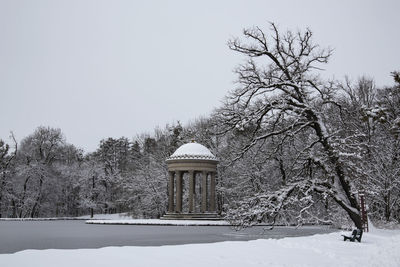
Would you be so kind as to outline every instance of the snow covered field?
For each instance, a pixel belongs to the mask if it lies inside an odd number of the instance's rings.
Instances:
[[[78,219],[89,219],[85,222],[88,224],[111,224],[134,225],[165,225],[186,226],[215,226],[222,225],[226,226],[231,225],[227,222],[222,220],[215,221],[209,220],[171,220],[149,219],[133,219],[129,214],[125,213],[121,213],[117,214],[96,214],[91,219],[89,215],[78,217]]]
[[[88,224],[110,224],[133,225],[164,225],[187,226],[216,226],[221,225],[226,226],[231,225],[227,221],[219,220],[214,221],[210,220],[171,220],[149,219],[133,219],[129,214],[125,213],[121,213],[117,214],[96,214],[91,219],[89,215],[78,217],[80,219],[89,219],[85,222]]]
[[[132,217],[126,213],[117,213],[115,214],[95,214],[92,219],[89,215],[88,215],[77,217],[54,217],[40,218],[42,217],[36,218],[0,218],[0,221],[42,221],[63,220],[87,220],[91,219],[96,220],[119,220],[132,219]]]
[[[361,266],[395,267],[400,265],[400,230],[379,230],[373,229],[370,233],[365,233],[361,243],[343,242],[340,233],[335,233],[293,238],[258,240],[250,241],[224,242],[208,244],[199,244],[153,247],[109,247],[97,249],[59,250],[27,250],[11,254],[0,254],[0,262],[2,267],[63,267],[112,266],[116,267],[149,266],[189,266],[193,267],[200,266],[227,266],[231,267],[264,266]]]
[[[132,216],[127,213],[116,213],[114,214],[94,214],[93,218],[90,217],[90,215],[88,215],[77,217],[79,219],[98,220],[127,220],[132,219]]]
[[[133,218],[127,213],[116,213],[114,214],[94,214],[94,215],[92,219],[90,215],[86,215],[77,217],[49,217],[29,218],[0,218],[0,221],[44,221],[65,220],[129,220]]]
[[[216,221],[208,220],[171,220],[149,219],[125,219],[121,220],[111,219],[109,220],[89,220],[85,222],[88,224],[111,224],[134,225],[164,225],[187,226],[230,226],[229,222],[221,220]]]

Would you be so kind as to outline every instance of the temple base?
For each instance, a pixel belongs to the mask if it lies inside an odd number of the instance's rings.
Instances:
[[[159,219],[164,220],[222,220],[221,216],[220,216],[216,213],[167,213]]]

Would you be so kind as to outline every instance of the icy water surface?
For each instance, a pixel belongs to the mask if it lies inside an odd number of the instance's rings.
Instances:
[[[312,235],[322,233],[327,233],[335,231],[326,227],[304,227],[297,229],[293,227],[276,227],[272,230],[263,231],[264,227],[260,226],[246,229],[241,231],[236,231],[227,226],[149,226],[127,225],[99,225],[87,224],[83,221],[0,221],[0,253],[12,253],[27,249],[67,249],[90,248],[97,248],[109,246],[155,246],[200,243],[208,243],[224,241],[241,241],[265,238],[277,238]]]

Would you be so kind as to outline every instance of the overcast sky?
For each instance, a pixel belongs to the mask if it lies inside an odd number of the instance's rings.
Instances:
[[[34,1],[0,0],[0,138],[8,141],[9,132],[13,131],[19,140],[33,132],[35,128],[41,125],[61,128],[68,141],[87,151],[94,151],[102,138],[124,136],[131,138],[143,132],[151,133],[155,127],[173,123],[179,120],[184,124],[193,119],[210,114],[234,85],[235,75],[231,72],[240,61],[239,57],[227,48],[226,42],[232,37],[240,35],[243,28],[253,26],[268,27],[268,20],[277,23],[282,30],[310,28],[314,33],[315,39],[320,45],[334,47],[334,54],[326,68],[324,76],[341,79],[347,74],[354,79],[364,74],[374,78],[378,86],[392,85],[391,71],[400,69],[400,0],[361,1],[252,1],[248,0],[238,1],[123,1],[77,0],[73,1],[39,0]]]

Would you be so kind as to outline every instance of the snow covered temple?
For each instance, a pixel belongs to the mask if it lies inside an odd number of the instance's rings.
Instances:
[[[208,148],[193,141],[181,146],[166,160],[169,174],[168,189],[168,211],[161,219],[219,219],[216,207],[216,179],[218,159],[212,154]]]

